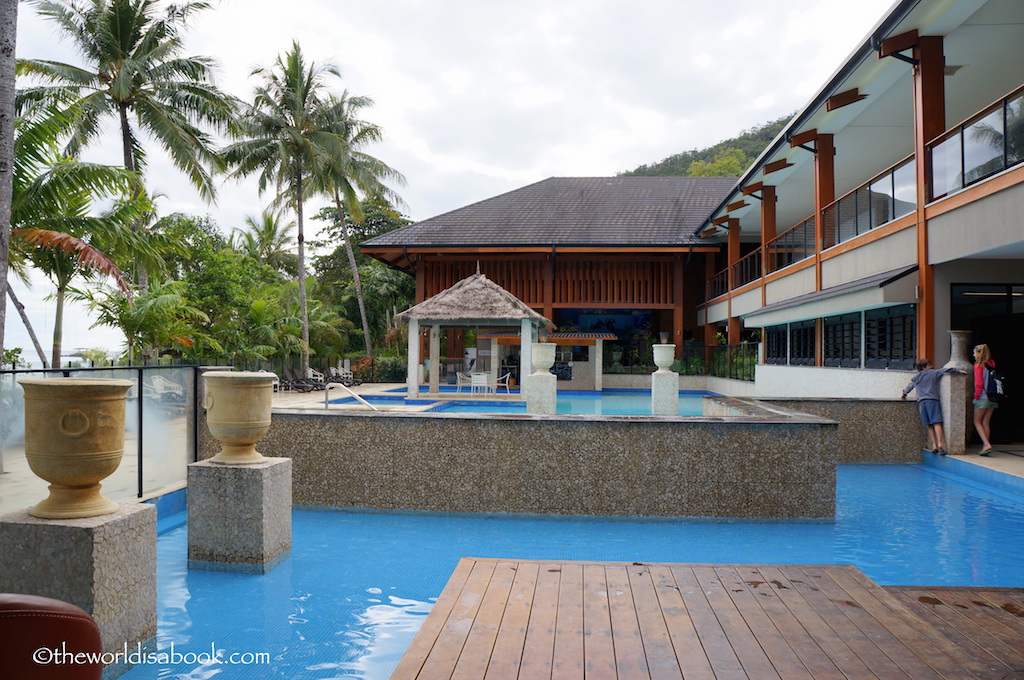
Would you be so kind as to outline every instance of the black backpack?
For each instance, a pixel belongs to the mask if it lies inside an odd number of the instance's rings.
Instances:
[[[1007,399],[1006,382],[1006,375],[995,369],[986,367],[986,374],[985,391],[988,399],[995,402],[999,402]]]

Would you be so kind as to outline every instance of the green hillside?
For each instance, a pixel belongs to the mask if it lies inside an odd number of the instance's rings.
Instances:
[[[779,133],[792,116],[787,116],[744,131],[738,136],[701,150],[696,149],[671,156],[657,163],[642,165],[633,170],[619,173],[619,176],[739,176],[757,157]]]

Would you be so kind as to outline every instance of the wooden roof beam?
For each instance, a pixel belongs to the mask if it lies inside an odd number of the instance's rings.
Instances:
[[[762,169],[762,174],[765,175],[779,171],[785,168],[793,166],[787,159],[781,159],[781,160],[772,162],[765,165]]]
[[[858,87],[845,91],[829,97],[826,103],[826,111],[832,111],[863,100],[867,98],[868,94],[860,94]]]

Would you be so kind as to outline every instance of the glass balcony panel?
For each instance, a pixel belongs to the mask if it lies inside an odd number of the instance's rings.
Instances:
[[[1001,171],[1005,168],[1003,148],[1005,138],[1002,106],[998,106],[981,117],[966,125],[964,131],[963,143],[965,183],[974,182]]]
[[[913,159],[893,171],[893,193],[894,197],[893,216],[897,218],[910,213],[916,209],[916,161]]]
[[[838,242],[844,242],[856,236],[857,218],[856,194],[851,194],[839,201],[838,206],[838,212],[839,216],[837,234],[838,232]]]
[[[1011,166],[1024,161],[1024,93],[1014,99],[1007,101],[1006,113],[1007,165]]]
[[[893,210],[893,177],[891,173],[869,185],[869,199],[871,203],[871,228],[877,227],[894,219]]]
[[[961,135],[957,131],[943,141],[936,144],[931,148],[932,173],[931,194],[933,199],[944,196],[963,187],[963,182],[961,150]]]
[[[836,230],[838,211],[838,204],[833,204],[823,211],[823,248],[830,248],[838,243]]]
[[[856,221],[856,233],[859,234],[865,233],[871,229],[871,225],[870,212],[871,202],[869,189],[865,186],[860,188],[855,191],[856,197],[857,214]]]

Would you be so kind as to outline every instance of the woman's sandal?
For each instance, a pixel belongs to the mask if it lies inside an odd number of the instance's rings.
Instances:
[[[981,456],[988,457],[989,455],[993,450],[993,448],[988,448],[983,450],[977,455]]]

